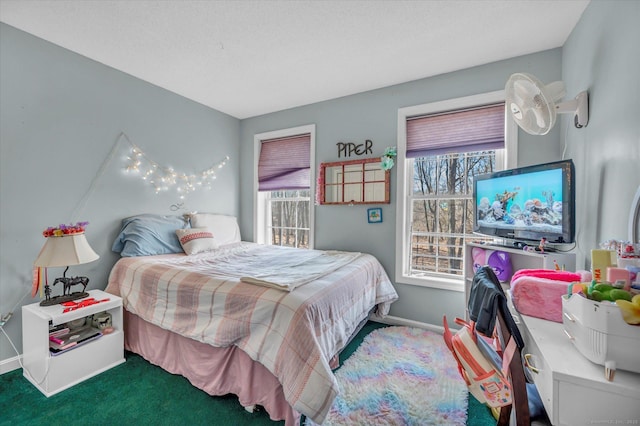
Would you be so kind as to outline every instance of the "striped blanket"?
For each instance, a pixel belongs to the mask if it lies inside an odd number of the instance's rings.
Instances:
[[[286,400],[296,411],[321,424],[339,390],[329,364],[332,357],[342,349],[358,325],[375,306],[378,315],[386,315],[397,294],[380,263],[371,255],[359,254],[342,266],[290,291],[247,283],[239,279],[245,276],[241,262],[252,254],[265,256],[265,250],[283,251],[278,248],[244,242],[211,252],[187,256],[183,254],[121,258],[112,269],[106,291],[121,296],[125,309],[151,323],[184,336],[218,347],[236,345],[256,361],[264,365],[282,384]]]

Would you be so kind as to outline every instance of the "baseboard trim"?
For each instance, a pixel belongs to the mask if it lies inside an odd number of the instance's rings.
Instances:
[[[21,368],[20,361],[21,357],[19,356],[15,356],[12,358],[10,358],[3,360],[0,361],[0,375],[10,372],[17,369]]]
[[[384,317],[380,317],[373,315],[370,320],[389,325],[395,325],[415,327],[425,329],[441,334],[444,332],[444,327],[436,325],[417,321],[394,316],[388,315]]]

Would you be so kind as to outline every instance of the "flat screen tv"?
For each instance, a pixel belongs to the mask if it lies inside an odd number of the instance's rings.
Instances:
[[[474,232],[493,237],[513,240],[514,245],[524,242],[539,241],[544,237],[549,244],[564,244],[573,243],[575,238],[575,173],[572,159],[557,162],[535,165],[475,176],[473,183],[474,207]]]

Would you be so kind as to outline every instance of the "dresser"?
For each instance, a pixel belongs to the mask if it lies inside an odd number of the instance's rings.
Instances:
[[[537,372],[530,372],[542,399],[549,418],[553,425],[578,425],[597,424],[640,425],[640,374],[619,370],[615,372],[613,381],[606,381],[603,366],[592,362],[579,353],[564,331],[563,324],[518,314],[510,302],[510,306],[525,342],[524,355]],[[636,351],[640,357],[640,348],[628,348]]]
[[[528,369],[542,399],[549,419],[554,426],[568,426],[606,424],[623,425],[640,425],[640,374],[617,369],[613,381],[607,381],[604,372],[604,366],[591,362],[578,351],[564,331],[563,324],[519,314],[509,299],[509,307],[525,341],[525,346],[522,352],[527,361],[533,368]],[[476,247],[492,250],[500,250],[509,253],[514,272],[520,269],[553,269],[556,264],[563,266],[568,270],[575,270],[575,254],[562,252],[543,253],[519,250],[515,248],[469,243],[465,246],[465,264],[464,269],[466,305],[474,273],[471,257],[471,250]],[[509,298],[509,283],[504,283],[503,288]],[[628,349],[640,355],[640,347]]]

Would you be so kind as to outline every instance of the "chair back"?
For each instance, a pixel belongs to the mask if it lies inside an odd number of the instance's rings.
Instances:
[[[520,426],[530,426],[530,417],[525,372],[521,352],[524,346],[524,341],[508,307],[506,296],[497,277],[490,267],[484,266],[477,271],[473,279],[468,306],[470,319],[476,322],[476,331],[488,337],[497,337],[503,350],[507,347],[510,340],[515,339],[515,349],[509,364],[508,373],[513,393],[512,404],[501,408],[498,422],[498,426],[505,426],[510,424],[512,410],[515,415],[515,425]]]

